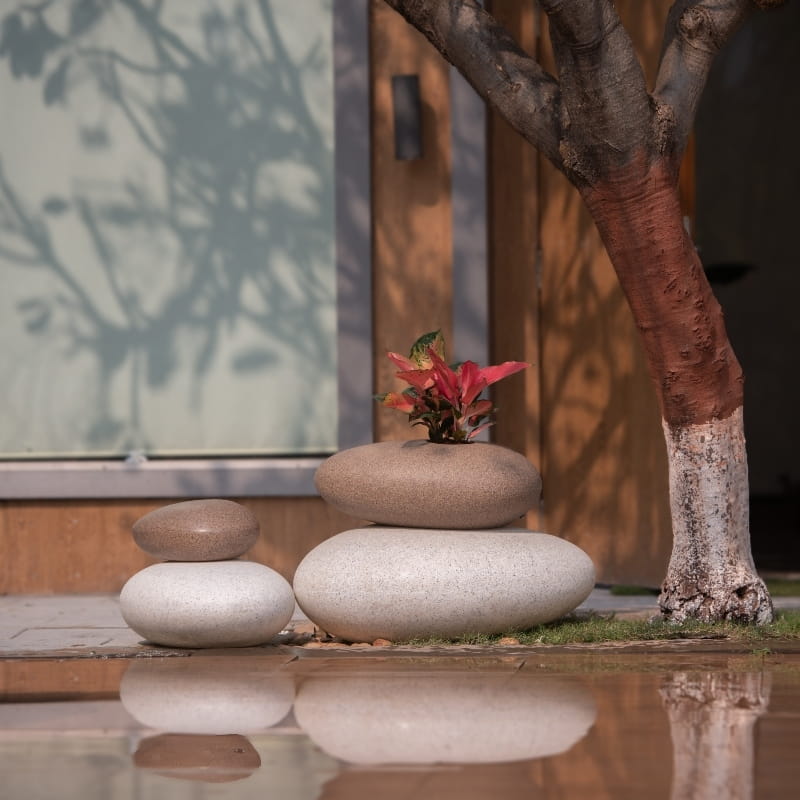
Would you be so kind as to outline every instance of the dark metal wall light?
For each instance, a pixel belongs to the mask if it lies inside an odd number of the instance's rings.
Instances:
[[[422,136],[422,113],[419,84],[419,77],[415,75],[394,75],[392,79],[392,96],[394,123],[395,147],[395,156],[397,160],[415,160],[423,157]]]

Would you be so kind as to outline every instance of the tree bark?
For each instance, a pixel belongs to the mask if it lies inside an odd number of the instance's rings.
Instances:
[[[539,0],[548,17],[558,79],[543,70],[476,0],[385,0],[418,28],[523,137],[533,144],[578,188],[599,230],[638,327],[661,408],[668,453],[674,549],[660,599],[663,615],[678,622],[690,617],[763,623],[772,620],[772,602],[754,567],[749,542],[748,480],[742,423],[743,376],[726,334],[722,314],[683,223],[677,190],[679,164],[713,57],[751,10],[751,0],[677,0],[667,21],[656,91],[649,93],[632,45],[610,0]],[[780,0],[755,0],[760,5],[777,5]]]
[[[642,156],[628,168],[617,170],[612,178],[583,189],[582,195],[597,225],[639,329],[661,408],[669,465],[673,550],[659,603],[664,617],[679,623],[690,617],[706,621],[725,619],[763,624],[773,620],[772,602],[752,560],[749,531],[749,489],[743,426],[743,376],[725,331],[722,311],[705,277],[697,252],[684,228],[672,170],[664,161],[648,164]]]

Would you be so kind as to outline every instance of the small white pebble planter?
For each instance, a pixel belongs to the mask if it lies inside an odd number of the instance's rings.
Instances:
[[[166,562],[147,567],[130,578],[121,591],[120,608],[125,622],[148,642],[171,647],[198,648],[255,646],[267,642],[282,630],[291,619],[295,605],[291,586],[280,574],[265,566],[250,561],[228,560],[201,562]]]

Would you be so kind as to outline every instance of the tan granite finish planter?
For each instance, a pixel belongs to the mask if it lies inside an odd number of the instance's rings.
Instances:
[[[326,460],[318,469],[315,480],[318,491],[326,501],[347,514],[384,525],[429,528],[477,529],[500,527],[520,518],[539,502],[541,479],[538,472],[525,457],[509,449],[488,443],[440,444],[416,440],[404,442],[384,442],[365,445],[340,452]]]
[[[226,499],[202,499],[176,503],[161,507],[141,517],[133,526],[133,536],[136,543],[143,551],[159,559],[174,561],[213,561],[236,558],[242,555],[254,545],[259,536],[259,523],[254,514],[241,504]]]
[[[425,530],[410,528],[371,527],[343,532],[321,543],[303,559],[294,576],[294,593],[301,608],[319,628],[347,640],[371,642],[381,637],[393,641],[428,636],[455,637],[469,633],[501,633],[510,629],[524,630],[567,614],[587,598],[593,587],[596,575],[590,558],[580,548],[556,536],[521,529],[471,530]]]

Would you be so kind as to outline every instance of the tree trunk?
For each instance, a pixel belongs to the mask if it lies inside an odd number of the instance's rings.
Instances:
[[[663,615],[678,622],[690,617],[706,620],[730,619],[762,623],[772,619],[772,602],[754,567],[749,543],[748,482],[742,425],[743,376],[726,334],[721,313],[683,223],[677,192],[677,170],[714,55],[753,9],[751,0],[677,0],[668,16],[655,90],[649,93],[638,58],[611,0],[539,0],[547,17],[557,79],[525,52],[477,0],[385,0],[415,25],[501,115],[577,186],[598,227],[638,326],[661,408],[669,460],[674,549],[660,600]],[[781,0],[754,0],[763,7],[779,4]]]
[[[683,226],[674,175],[665,161],[649,164],[644,155],[629,166],[581,191],[598,227],[627,298],[642,339],[661,408],[669,464],[671,509],[674,543],[668,573],[662,587],[660,605],[664,616],[679,623],[690,617],[707,621],[725,619],[763,624],[773,620],[772,603],[752,561],[749,534],[749,489],[742,416],[743,378],[726,333],[721,309],[712,293],[693,245]]]

